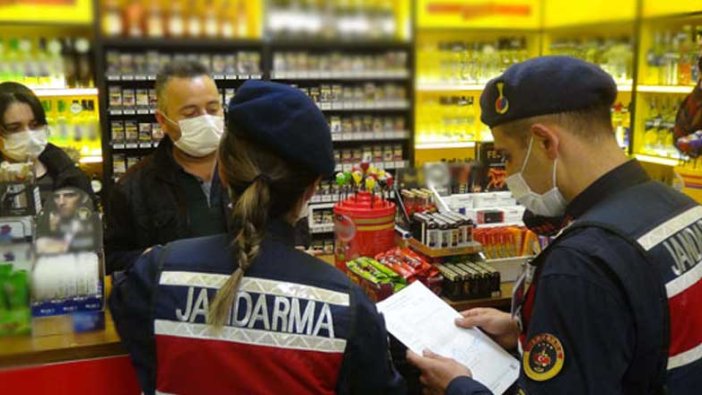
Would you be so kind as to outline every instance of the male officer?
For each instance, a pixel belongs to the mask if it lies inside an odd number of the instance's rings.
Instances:
[[[482,121],[492,129],[496,147],[502,149],[507,157],[508,186],[518,201],[539,217],[565,217],[564,230],[531,264],[515,288],[512,315],[492,309],[475,309],[464,312],[456,324],[463,327],[480,327],[506,349],[516,351],[519,343],[523,364],[517,385],[519,394],[655,394],[667,390],[672,394],[698,394],[702,385],[702,243],[702,208],[689,198],[661,184],[651,181],[639,164],[625,156],[615,141],[609,110],[616,97],[616,86],[611,77],[595,65],[567,57],[540,57],[513,66],[488,83],[481,97]],[[490,391],[470,377],[470,370],[454,361],[428,352],[423,357],[410,353],[407,358],[422,370],[422,382],[432,391],[451,394],[486,394]]]

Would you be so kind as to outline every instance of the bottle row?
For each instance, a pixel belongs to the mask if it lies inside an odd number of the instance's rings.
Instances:
[[[417,56],[418,65],[421,75],[420,82],[456,82],[472,84],[484,83],[499,74],[511,65],[528,59],[526,37],[520,37],[501,37],[493,41],[441,41],[427,44],[419,48],[419,52]]]
[[[261,78],[261,56],[259,52],[253,51],[236,51],[215,54],[211,53],[181,53],[173,54],[156,51],[149,51],[145,53],[135,53],[112,50],[106,53],[107,78],[109,81],[154,80],[159,70],[166,64],[172,61],[185,60],[191,60],[199,62],[209,70],[215,79],[236,79]]]
[[[80,37],[54,37],[50,38],[42,37],[36,38],[0,37],[0,81],[13,81],[21,83],[31,88],[81,88],[94,87],[90,40]]]
[[[646,61],[649,68],[651,83],[662,85],[689,85],[695,83],[699,77],[700,73],[697,66],[697,60],[702,50],[702,25],[694,26],[686,25],[680,30],[658,31],[654,33],[654,41],[647,53]]]
[[[208,0],[204,2],[193,0],[176,0],[165,3],[158,0],[152,0],[148,3],[136,0],[123,1],[117,0],[104,0],[100,12],[102,30],[105,35],[113,37],[124,36],[135,38],[147,37],[152,38],[160,38],[164,37],[175,38],[189,37],[194,38],[245,38],[250,36],[249,29],[248,4],[247,0]]]
[[[475,141],[480,138],[477,132],[477,114],[474,104],[475,97],[462,95],[449,95],[447,96],[424,96],[420,106],[422,110],[417,112],[417,135],[416,139],[418,143],[461,142],[468,142]]]
[[[44,109],[49,127],[49,142],[61,147],[73,147],[80,148],[80,155],[100,155],[100,133],[99,118],[96,106],[96,99],[85,99],[75,98],[71,99],[61,98],[43,98],[41,102]]]
[[[644,121],[643,143],[640,151],[645,154],[666,157],[677,158],[681,156],[674,146],[674,137],[673,132],[677,111],[681,104],[683,97],[671,97],[655,96],[649,98],[648,105],[648,114]]]
[[[273,57],[273,71],[271,77],[275,79],[302,79],[307,78],[311,79],[358,78],[405,78],[409,76],[408,68],[408,53],[404,51],[390,51],[383,53],[371,55],[349,54],[343,54],[339,52],[316,54],[305,52],[276,52]]]
[[[397,1],[327,1],[323,2],[315,1],[291,2],[287,0],[269,0],[267,4],[265,19],[266,23],[266,32],[269,37],[282,39],[313,38],[332,39],[336,38],[347,39],[392,39],[397,37],[399,23],[395,10]]]
[[[552,41],[549,47],[549,51],[551,55],[558,55],[569,56],[579,58],[592,63],[598,64],[604,70],[611,74],[614,79],[619,83],[626,84],[631,84],[633,77],[633,45],[631,36],[624,36],[619,38],[607,37],[591,37],[587,39],[575,38],[563,38]]]

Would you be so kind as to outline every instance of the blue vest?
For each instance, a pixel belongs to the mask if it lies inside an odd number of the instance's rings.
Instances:
[[[597,227],[621,238],[638,250],[645,264],[616,260],[603,261],[606,271],[621,288],[626,296],[635,322],[636,340],[635,352],[625,378],[629,388],[636,387],[636,383],[650,383],[650,387],[640,389],[652,393],[666,387],[671,394],[698,394],[702,387],[702,263],[702,207],[686,196],[656,182],[649,181],[629,188],[612,196],[585,213],[562,232],[555,243],[562,243],[587,228]],[[651,304],[651,292],[655,294],[657,303]]]

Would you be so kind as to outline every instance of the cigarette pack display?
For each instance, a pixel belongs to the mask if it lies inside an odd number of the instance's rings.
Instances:
[[[136,106],[140,108],[141,109],[148,109],[150,106],[148,89],[137,89],[136,92]]]
[[[140,147],[152,147],[152,125],[149,121],[145,123],[139,123],[138,128],[138,132],[139,134],[138,139]]]
[[[124,122],[125,134],[125,142],[128,144],[137,144],[139,137],[138,123],[132,120],[128,120]]]
[[[111,110],[116,110],[121,109],[123,104],[122,95],[122,91],[121,87],[117,86],[109,86],[109,106]]]
[[[111,133],[112,141],[113,145],[122,145],[126,142],[125,134],[124,125],[123,121],[119,120],[115,120],[110,122],[111,128]]]

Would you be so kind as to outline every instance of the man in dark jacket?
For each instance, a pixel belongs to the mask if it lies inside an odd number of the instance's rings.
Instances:
[[[157,77],[156,86],[158,101],[157,119],[166,136],[153,153],[129,170],[113,189],[109,198],[105,245],[108,273],[129,267],[147,248],[179,239],[226,232],[226,218],[225,211],[228,201],[217,176],[216,167],[216,152],[224,125],[222,101],[215,84],[206,68],[197,62],[186,61],[169,63]]]

